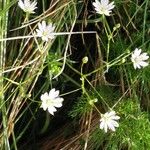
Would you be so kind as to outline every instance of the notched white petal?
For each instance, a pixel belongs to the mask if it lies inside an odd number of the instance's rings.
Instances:
[[[40,108],[43,108],[43,110],[47,110],[48,108],[48,112],[53,115],[55,114],[53,113],[57,111],[56,107],[57,108],[58,108],[62,107],[62,103],[64,99],[59,96],[59,90],[55,90],[55,88],[53,88],[53,90],[52,88],[48,94],[47,92],[41,95],[41,99],[42,103]]]
[[[55,35],[51,33],[54,33],[55,28],[56,27],[51,24],[51,23],[48,25],[47,26],[45,21],[40,22],[42,23],[38,23],[38,29],[36,29],[37,35],[39,38],[40,36],[42,40],[48,42],[49,38],[51,40],[52,38],[53,40],[55,36],[53,36]]]
[[[92,3],[95,8],[94,8],[96,12],[96,13],[101,14],[103,14],[107,16],[110,16],[110,12],[111,13],[113,8],[115,7],[114,2],[109,3],[109,0],[100,0],[102,1],[94,0],[96,1]]]
[[[119,125],[117,121],[121,118],[120,117],[116,115],[115,111],[109,111],[111,112],[106,112],[106,113],[101,115],[100,124],[100,129],[104,129],[104,130],[107,134],[108,129],[112,131],[115,131],[115,128],[118,127],[119,127]]]
[[[137,69],[139,69],[143,67],[143,68],[147,66],[148,66],[148,62],[144,62],[149,59],[149,57],[147,53],[142,53],[142,51],[143,50],[136,48],[132,54],[131,56],[131,60],[135,69],[139,68]]]
[[[25,1],[19,0],[18,5],[24,12],[31,14],[31,13],[35,13],[35,9],[38,7],[36,7],[37,3],[36,1],[31,2],[30,0],[23,0]]]

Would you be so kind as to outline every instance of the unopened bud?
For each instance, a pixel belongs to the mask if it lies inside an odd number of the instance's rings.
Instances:
[[[86,55],[82,60],[83,64],[86,64],[88,61],[88,57]]]
[[[91,105],[92,105],[98,101],[98,99],[96,98],[89,101],[90,106]]]

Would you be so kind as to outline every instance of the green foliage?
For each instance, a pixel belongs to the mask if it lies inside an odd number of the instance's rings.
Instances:
[[[56,53],[51,53],[53,52],[49,53],[47,60],[48,69],[50,78],[54,77],[55,76],[60,72],[62,65],[62,63],[58,61],[59,59],[59,55]]]
[[[135,70],[131,61],[131,55],[135,48],[142,48],[142,52],[146,52],[150,54],[150,44],[149,36],[150,32],[149,9],[150,5],[149,0],[140,1],[136,0],[114,0],[115,7],[112,11],[111,15],[107,16],[96,13],[91,1],[63,0],[52,1],[42,0],[44,1],[37,0],[38,4],[34,14],[26,14],[18,5],[18,0],[2,0],[0,3],[0,85],[0,108],[1,112],[0,121],[0,149],[4,149],[8,150],[13,149],[17,150],[18,142],[27,130],[30,130],[30,124],[38,124],[44,118],[46,123],[45,134],[48,129],[51,122],[48,118],[56,118],[49,115],[46,119],[42,116],[45,112],[41,113],[39,107],[42,101],[38,101],[42,92],[48,91],[51,88],[59,87],[60,90],[64,91],[63,95],[65,98],[63,105],[67,105],[68,95],[81,89],[82,94],[80,98],[74,97],[75,100],[74,104],[69,103],[72,109],[69,114],[72,118],[82,118],[89,126],[83,124],[81,131],[89,129],[86,138],[82,137],[77,138],[83,147],[89,136],[90,137],[88,145],[90,150],[100,149],[115,150],[145,150],[150,149],[150,124],[149,120],[150,100],[149,96],[150,90],[149,78],[150,76],[150,67],[143,68]],[[120,117],[119,126],[115,132],[104,133],[104,131],[99,129],[99,121],[101,114],[106,112],[113,108]],[[25,36],[33,34],[36,30],[38,23],[45,20],[55,25],[55,32],[59,34],[52,40],[44,42],[37,37],[24,38]],[[36,137],[36,133],[25,142],[28,143]],[[98,122],[96,127],[92,125],[93,117]],[[88,61],[83,64],[81,59],[88,56]],[[93,34],[84,34],[82,31],[92,32],[90,31],[97,31]],[[35,117],[40,112],[40,121]],[[59,79],[59,77],[65,69],[65,73]],[[66,119],[65,113],[60,114]],[[90,118],[88,113],[92,111]],[[138,96],[138,100],[133,99]],[[13,39],[5,39],[13,37]],[[63,108],[68,109],[68,106]],[[39,131],[39,128],[34,129]]]
[[[80,117],[86,113],[90,112],[90,110],[91,110],[93,106],[89,104],[91,103],[90,102],[96,103],[94,104],[97,105],[100,109],[102,108],[106,108],[105,102],[108,103],[110,104],[108,105],[113,105],[116,100],[117,100],[119,96],[117,91],[116,91],[112,88],[108,86],[100,86],[96,88],[96,89],[88,91],[87,93],[89,94],[90,98],[90,99],[85,95],[81,95],[83,96],[79,97],[77,101],[74,105],[72,109],[72,111],[70,111],[69,115],[74,118],[75,117]],[[96,101],[94,100],[97,99]]]
[[[71,118],[80,117],[85,114],[89,112],[90,112],[90,111],[92,108],[92,106],[90,105],[88,100],[86,96],[84,95],[83,95],[79,98],[78,99],[76,105],[75,103],[72,109],[73,110],[69,112],[69,116],[73,117]]]
[[[101,130],[97,128],[93,133],[91,137],[91,143],[93,143],[93,149],[97,149],[101,147],[103,147],[103,149],[112,150],[119,150],[123,149],[136,150],[140,149],[141,150],[150,149],[150,142],[149,144],[150,136],[150,127],[150,123],[148,118],[148,114],[146,112],[142,112],[139,105],[137,101],[135,101],[132,99],[124,99],[124,101],[119,104],[116,109],[118,113],[121,118],[119,122],[119,128],[117,128],[116,132],[111,132],[111,130],[108,134],[104,134]]]

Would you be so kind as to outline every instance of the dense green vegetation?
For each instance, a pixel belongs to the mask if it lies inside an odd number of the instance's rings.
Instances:
[[[150,49],[150,4],[149,0],[138,1],[136,0],[113,0],[115,1],[99,0],[42,0],[33,1],[27,0],[2,0],[0,3],[0,149],[5,150],[28,150],[32,149],[51,150],[82,150],[97,150],[101,149],[108,150],[141,150],[150,149],[150,123],[149,119],[150,105],[150,81],[149,77],[150,73],[149,59]],[[101,5],[97,5],[97,3],[103,3],[107,4],[107,9]],[[113,116],[109,117],[110,113]]]

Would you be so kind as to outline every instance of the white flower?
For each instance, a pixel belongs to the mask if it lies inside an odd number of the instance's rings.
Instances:
[[[36,13],[34,11],[37,7],[36,6],[37,4],[36,0],[32,2],[29,0],[24,0],[24,2],[21,0],[19,0],[18,4],[19,6],[24,12],[29,13]]]
[[[59,96],[59,90],[56,90],[56,92],[54,87],[53,90],[52,88],[48,94],[47,92],[41,95],[42,104],[41,105],[41,109],[42,107],[45,112],[48,108],[49,113],[53,115],[55,114],[53,113],[57,111],[55,107],[60,108],[62,105],[62,103],[64,99],[60,97]]]
[[[100,124],[100,129],[105,129],[103,130],[107,133],[108,128],[109,129],[113,131],[115,131],[115,127],[119,127],[119,125],[116,120],[120,119],[120,117],[116,115],[115,111],[110,111],[112,112],[108,112],[106,113],[101,115]]]
[[[97,13],[99,14],[103,14],[107,16],[110,16],[110,12],[111,13],[113,8],[115,7],[114,2],[109,3],[109,0],[101,0],[99,3],[99,0],[95,0],[95,2],[93,2],[93,6],[94,6]]]
[[[42,21],[42,23],[38,23],[38,28],[40,29],[36,29],[37,35],[37,36],[42,38],[43,41],[48,41],[48,39],[53,39],[54,37],[55,36],[51,34],[53,33],[55,28],[52,24],[51,22],[49,25],[48,24],[47,26],[45,21]]]
[[[131,60],[133,63],[133,65],[135,69],[137,68],[141,69],[139,68],[148,66],[148,62],[145,62],[145,60],[146,60],[150,57],[146,54],[148,53],[141,53],[142,50],[137,48],[136,48],[132,54],[131,59]]]

